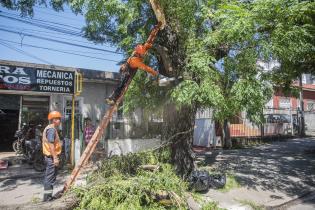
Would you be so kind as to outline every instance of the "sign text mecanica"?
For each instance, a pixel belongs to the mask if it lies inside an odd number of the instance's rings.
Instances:
[[[42,92],[65,93],[74,93],[74,86],[75,72],[69,71],[62,71],[58,70],[44,69],[28,67],[24,67],[5,65],[0,65],[0,90],[7,90],[30,91]]]

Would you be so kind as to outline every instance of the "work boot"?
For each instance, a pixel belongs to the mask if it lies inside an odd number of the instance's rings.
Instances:
[[[105,101],[108,105],[112,105],[111,106],[115,104],[115,101],[114,100],[110,98],[106,98]]]
[[[44,194],[43,198],[43,202],[53,201],[51,200],[53,200],[53,197],[51,193],[47,193],[45,194]]]

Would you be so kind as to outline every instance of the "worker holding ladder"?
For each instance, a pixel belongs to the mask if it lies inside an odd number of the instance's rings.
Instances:
[[[104,133],[105,129],[108,125],[114,113],[117,109],[117,105],[121,102],[123,97],[127,90],[138,68],[142,69],[146,71],[155,76],[158,76],[158,73],[148,66],[146,66],[143,62],[144,57],[149,49],[152,47],[154,40],[159,30],[164,28],[166,24],[165,18],[161,8],[156,0],[149,0],[151,4],[155,14],[158,20],[158,24],[154,28],[151,33],[146,43],[142,45],[138,45],[130,58],[128,59],[126,64],[121,67],[121,72],[129,72],[124,77],[123,75],[121,82],[117,88],[111,96],[106,101],[113,106],[109,109],[107,111],[103,117],[98,127],[92,137],[89,143],[83,153],[78,163],[75,167],[70,176],[66,182],[62,191],[63,192],[67,191],[70,187],[75,181],[80,171],[95,149],[96,146],[99,141]]]

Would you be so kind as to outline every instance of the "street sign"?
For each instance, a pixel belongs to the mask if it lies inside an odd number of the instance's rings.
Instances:
[[[63,93],[74,94],[75,78],[75,71],[68,71],[36,68],[30,67],[15,66],[9,65],[0,65],[0,90],[5,90],[28,91],[44,92],[59,93]]]

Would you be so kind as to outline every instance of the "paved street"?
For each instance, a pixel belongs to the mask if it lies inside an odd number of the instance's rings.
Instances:
[[[0,170],[0,209],[15,209],[24,205],[25,204],[36,203],[41,202],[42,198],[43,188],[43,182],[44,172],[37,172],[33,169],[31,165],[22,162],[20,157],[16,157],[14,153],[0,153],[0,158],[9,160],[11,164],[9,165],[8,169],[4,170]],[[91,171],[94,170],[97,164],[93,164],[91,162],[85,166],[75,182],[75,185],[85,185],[86,181],[86,178]],[[69,176],[70,170],[63,169],[59,172],[54,190],[54,193],[61,191],[63,187],[66,180]]]
[[[219,202],[220,206],[229,209],[254,209],[241,203],[248,202],[269,207],[272,209],[307,210],[315,209],[315,194],[313,193],[315,188],[315,138],[307,138],[303,139],[293,139],[285,141],[271,143],[248,149],[231,150],[223,151],[214,158],[210,155],[205,158],[206,163],[219,170],[231,172],[242,187],[233,189],[227,192],[223,192],[215,190],[210,190],[205,196],[210,200],[214,200]],[[29,164],[12,164],[6,171],[0,171],[0,207],[34,202],[38,202],[42,197],[42,184],[43,174],[35,172]],[[60,190],[67,176],[67,172],[63,172],[63,174],[58,176],[57,185],[56,190]]]
[[[291,204],[290,203],[284,208],[289,209],[315,209],[315,196],[310,192],[314,192],[315,186],[315,138],[306,138],[304,139],[292,139],[285,141],[275,142],[249,149],[230,150],[224,151],[216,157],[216,161],[210,156],[205,159],[208,164],[220,170],[232,172],[241,186],[241,188],[233,189],[225,193],[212,190],[209,191],[206,196],[211,199],[218,201],[222,207],[230,209],[250,209],[250,208],[240,204],[240,201],[249,201],[256,204],[274,208],[279,205],[297,198],[302,197]]]
[[[0,210],[2,206],[9,206],[15,204],[21,204],[33,202],[34,203],[41,201],[42,197],[43,187],[43,172],[36,172],[31,165],[26,163],[22,163],[21,158],[16,157],[14,153],[1,153],[1,159],[6,159],[10,161],[8,169],[4,170],[0,170]],[[65,174],[65,170],[57,177],[57,186],[55,192],[62,189],[66,177]]]

